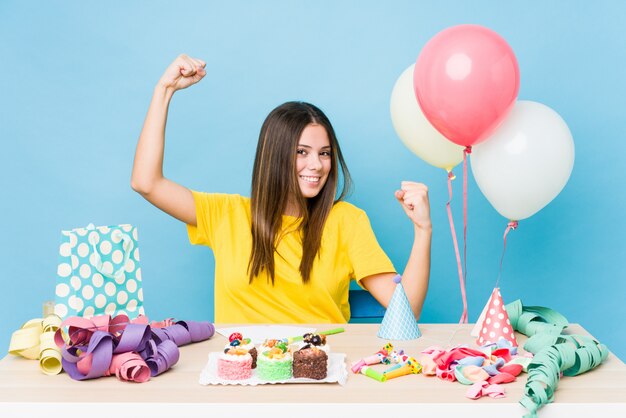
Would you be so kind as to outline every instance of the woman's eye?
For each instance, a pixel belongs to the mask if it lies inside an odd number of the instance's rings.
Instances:
[[[324,151],[319,154],[322,156],[330,157],[329,156],[331,155],[330,151]]]
[[[306,150],[302,149],[297,149],[297,154],[304,155],[306,155]]]

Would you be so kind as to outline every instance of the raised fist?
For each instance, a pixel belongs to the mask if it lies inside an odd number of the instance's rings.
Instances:
[[[401,205],[407,215],[416,226],[422,229],[427,229],[431,228],[430,209],[427,186],[421,183],[403,181],[401,184],[401,189],[395,192],[395,196]]]
[[[184,54],[181,54],[169,65],[159,81],[159,84],[164,87],[175,91],[186,88],[200,81],[206,74],[205,68],[206,63],[200,59],[192,58]]]

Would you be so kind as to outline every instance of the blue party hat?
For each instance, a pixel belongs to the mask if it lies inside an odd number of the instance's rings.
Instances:
[[[378,337],[391,340],[412,340],[421,337],[421,333],[407,297],[401,282],[401,275],[396,275],[393,280],[397,285],[393,295],[389,304],[378,332]]]

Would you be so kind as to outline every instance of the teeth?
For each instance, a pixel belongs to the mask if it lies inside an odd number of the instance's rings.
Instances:
[[[315,182],[315,183],[319,182],[320,178],[321,177],[315,177],[303,176],[299,176],[303,179],[308,182]]]

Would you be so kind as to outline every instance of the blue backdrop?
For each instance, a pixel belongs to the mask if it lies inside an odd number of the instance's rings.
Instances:
[[[458,322],[462,309],[455,258],[445,210],[447,191],[445,172],[423,162],[404,147],[390,123],[389,100],[396,78],[415,60],[424,44],[440,30],[466,22],[490,27],[509,42],[519,62],[521,77],[520,99],[542,102],[557,111],[570,126],[577,151],[571,179],[556,199],[509,234],[500,286],[506,303],[519,298],[525,304],[551,307],[583,326],[621,358],[626,359],[624,253],[626,200],[623,192],[625,147],[623,138],[626,50],[626,4],[609,1],[528,1],[524,2],[464,1],[285,1],[149,1],[0,1],[0,159],[2,202],[0,253],[1,259],[0,347],[8,347],[11,332],[28,319],[41,315],[41,302],[53,298],[60,230],[81,226],[129,223],[138,225],[146,311],[150,318],[213,319],[213,258],[209,249],[189,246],[184,226],[150,205],[129,187],[135,146],[156,80],[174,57],[183,52],[206,60],[208,76],[198,85],[175,95],[168,120],[165,175],[193,189],[247,194],[258,131],[267,112],[286,100],[307,100],[320,106],[333,121],[357,187],[349,200],[367,211],[381,244],[398,268],[403,269],[412,241],[412,227],[392,195],[402,179],[421,181],[429,184],[434,228],[431,284],[421,322]],[[470,320],[475,321],[496,282],[506,221],[490,206],[468,172],[467,284]],[[453,205],[458,234],[462,236],[462,169],[457,166]]]

